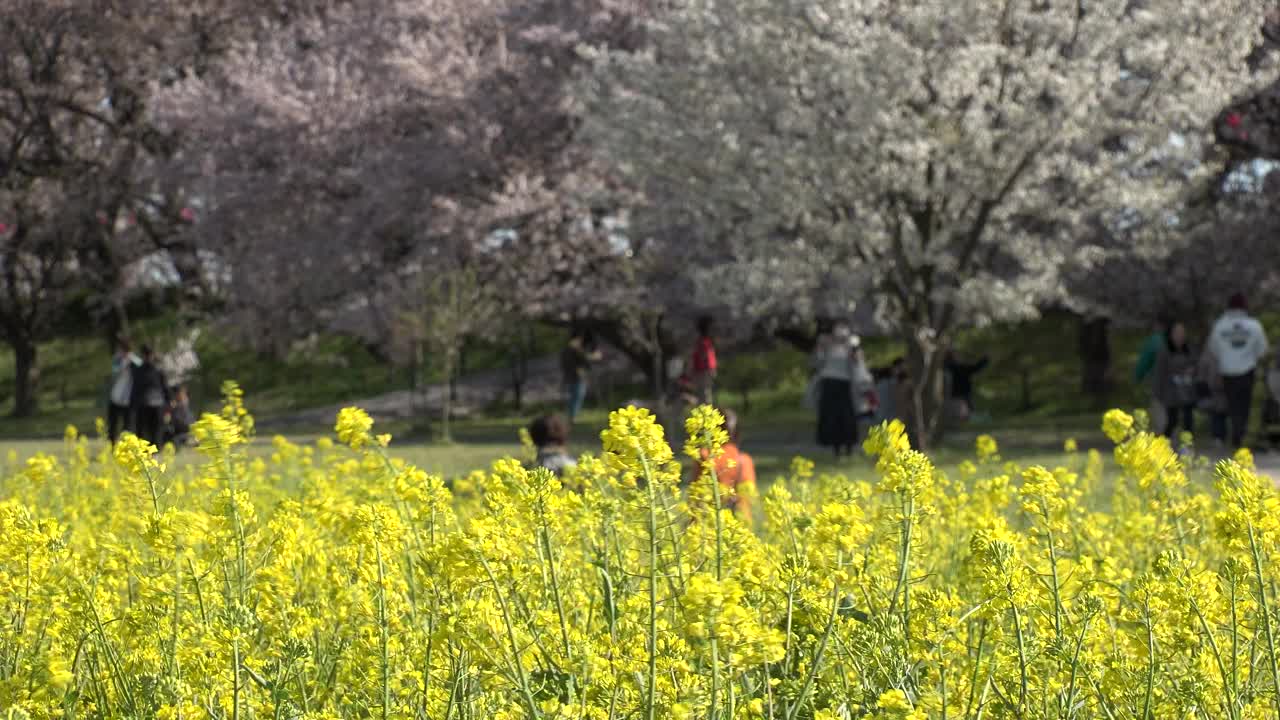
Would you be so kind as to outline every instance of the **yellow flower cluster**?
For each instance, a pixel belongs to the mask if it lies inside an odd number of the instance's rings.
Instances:
[[[973,458],[951,477],[910,447],[900,423],[875,428],[864,448],[875,457],[877,479],[823,476],[802,459],[763,490],[755,526],[694,497],[700,480],[685,488],[671,445],[653,414],[634,408],[613,413],[600,456],[582,458],[571,488],[512,459],[449,481],[392,457],[367,413],[344,409],[331,439],[302,447],[280,438],[258,447],[238,387],[228,386],[225,412],[204,417],[194,429],[205,463],[176,469],[145,442],[126,436],[113,450],[71,431],[63,454],[11,459],[0,483],[0,718],[158,718],[162,720],[516,718],[603,720],[706,717],[721,720],[1183,718],[1280,718],[1280,494],[1245,455],[1214,466],[1180,457],[1129,414],[1108,412],[1103,428],[1117,443],[1113,462],[1070,445],[1062,467],[1024,467],[1000,460],[994,438],[980,438]],[[688,420],[686,452],[695,462],[717,456],[727,440],[719,413],[702,407]]]

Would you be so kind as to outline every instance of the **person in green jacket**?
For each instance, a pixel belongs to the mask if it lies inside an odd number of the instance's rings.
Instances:
[[[1135,383],[1140,384],[1146,381],[1154,369],[1160,352],[1166,342],[1166,328],[1169,322],[1162,318],[1157,320],[1156,329],[1143,343],[1134,372]]]
[[[1157,320],[1155,332],[1147,338],[1141,349],[1134,374],[1135,382],[1140,385],[1147,381],[1152,375],[1160,355],[1167,343],[1169,320],[1162,314]],[[1149,415],[1152,430],[1158,434],[1163,434],[1167,427],[1168,418],[1167,410],[1153,389]]]

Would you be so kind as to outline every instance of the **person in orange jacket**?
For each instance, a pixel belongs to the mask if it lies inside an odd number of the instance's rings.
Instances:
[[[729,441],[724,447],[714,466],[715,475],[722,489],[721,498],[721,507],[731,510],[749,526],[752,522],[752,499],[755,495],[756,483],[756,473],[753,457],[740,449],[740,431],[736,414],[730,410],[721,410],[725,420],[724,427],[729,437]],[[701,477],[703,466],[700,462],[695,469],[695,478]]]

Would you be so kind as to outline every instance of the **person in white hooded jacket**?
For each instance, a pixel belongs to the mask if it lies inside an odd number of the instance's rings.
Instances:
[[[1254,384],[1257,367],[1268,351],[1268,343],[1265,331],[1259,321],[1248,314],[1246,297],[1238,293],[1231,298],[1228,309],[1214,324],[1208,342],[1208,349],[1213,355],[1222,380],[1227,402],[1227,413],[1230,425],[1230,441],[1233,448],[1243,447],[1251,411]]]

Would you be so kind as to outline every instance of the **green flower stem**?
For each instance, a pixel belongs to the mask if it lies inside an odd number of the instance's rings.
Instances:
[[[1273,684],[1272,689],[1272,694],[1278,718],[1280,716],[1280,662],[1278,664],[1276,644],[1271,621],[1270,601],[1266,589],[1262,568],[1261,551],[1257,543],[1254,529],[1251,522],[1248,528],[1249,540],[1253,561],[1258,593],[1259,607],[1262,617],[1269,656],[1270,672]]]

